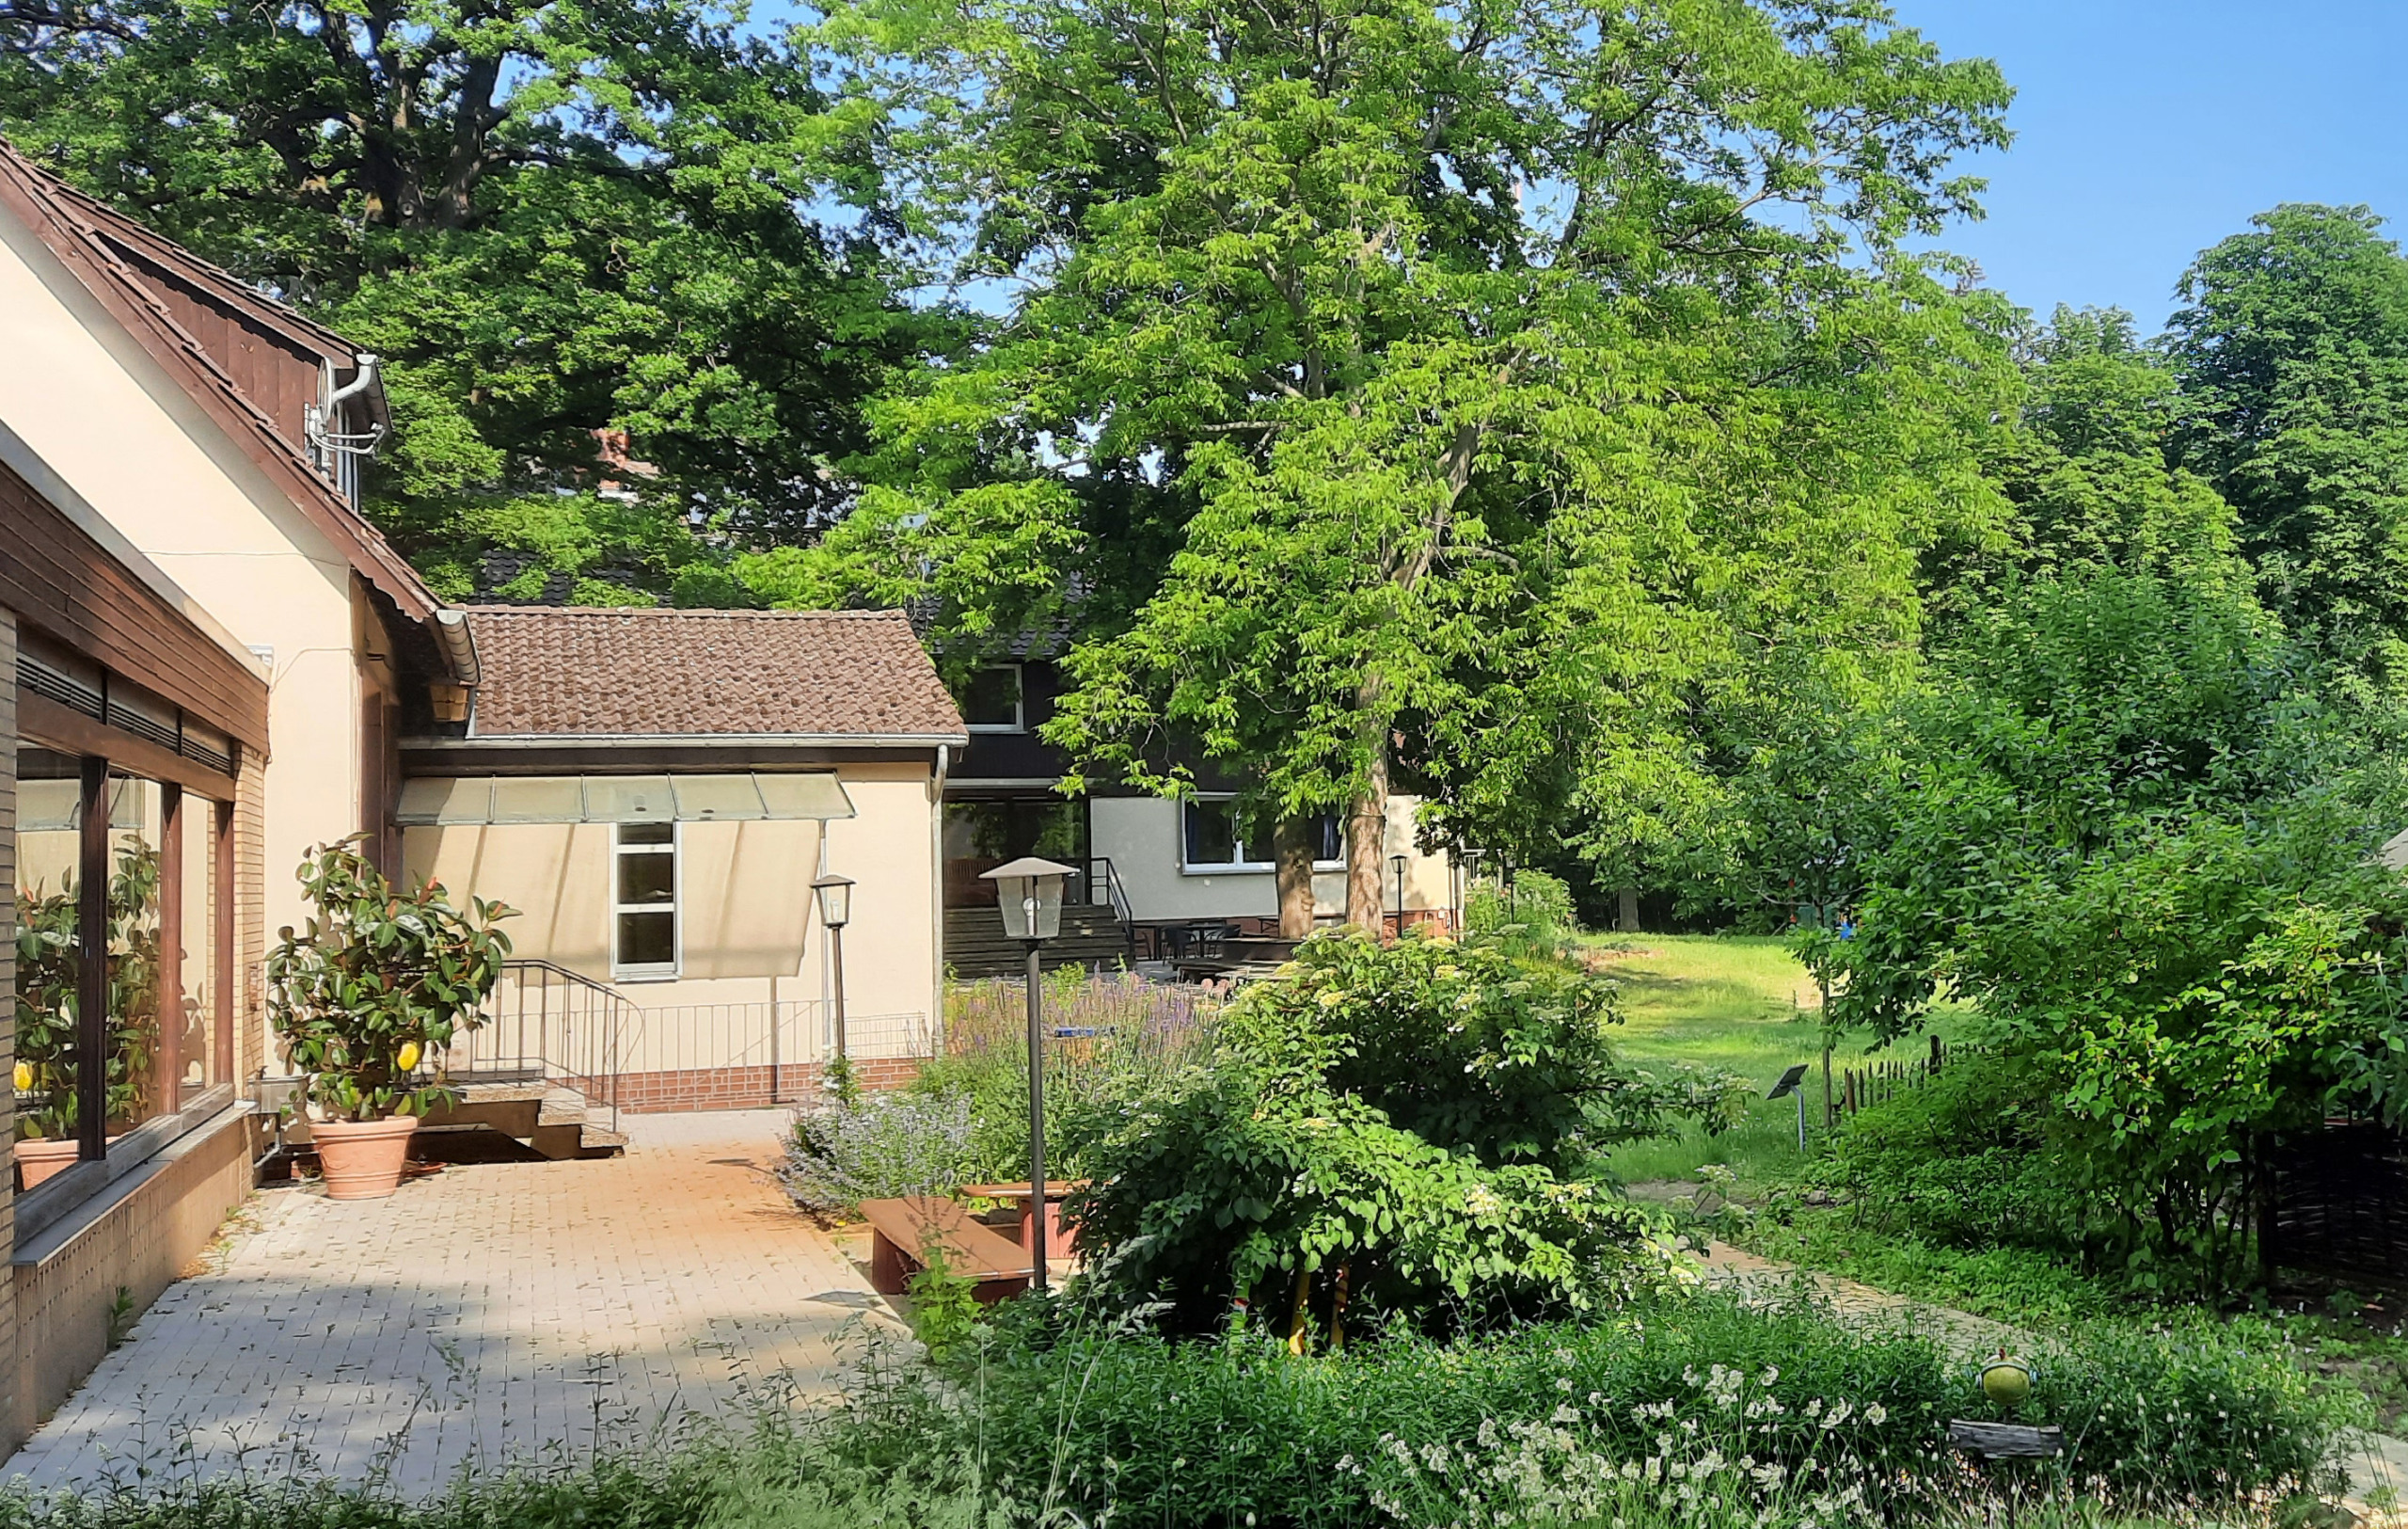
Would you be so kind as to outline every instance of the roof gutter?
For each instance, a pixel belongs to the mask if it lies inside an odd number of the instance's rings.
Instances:
[[[400,739],[399,745],[404,748],[458,751],[660,745],[872,747],[959,748],[967,746],[967,734],[782,734],[721,732],[679,734],[556,734],[487,737],[419,737]]]
[[[466,611],[444,607],[434,612],[432,628],[452,675],[462,685],[476,685],[481,679],[481,667]]]

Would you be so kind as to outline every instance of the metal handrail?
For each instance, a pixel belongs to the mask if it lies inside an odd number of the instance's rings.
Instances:
[[[623,1064],[640,1035],[643,1011],[619,990],[547,960],[526,958],[503,962],[500,980],[483,1002],[480,1027],[456,1033],[443,1070],[454,1080],[537,1080],[563,1085],[610,1111],[611,1130],[617,1130]]]
[[[1134,925],[1134,914],[1114,863],[1109,856],[1089,856],[1082,874],[1086,889],[1085,901],[1091,905],[1101,903],[1110,907],[1121,923]],[[1101,878],[1094,873],[1097,867],[1103,868]],[[1100,889],[1101,897],[1095,895]]]
[[[1086,894],[1085,900],[1091,905],[1101,902],[1112,910],[1122,930],[1131,958],[1134,958],[1137,948],[1136,927],[1133,909],[1113,862],[1109,856],[1089,856],[1082,875]],[[1101,877],[1095,875],[1095,868],[1102,868]],[[1100,889],[1104,893],[1100,900],[1094,894]]]

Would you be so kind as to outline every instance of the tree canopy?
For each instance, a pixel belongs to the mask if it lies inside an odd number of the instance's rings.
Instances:
[[[2170,320],[2166,344],[2183,392],[2179,459],[2208,479],[2233,507],[2268,605],[2305,639],[2374,688],[2396,693],[2408,675],[2408,561],[2402,517],[2408,515],[2408,264],[2368,209],[2287,204],[2253,219],[2254,229],[2205,250],[2179,283],[2186,306]]]
[[[397,430],[373,484],[376,513],[447,594],[515,579],[511,594],[622,600],[677,590],[696,600],[735,593],[716,568],[728,548],[795,541],[843,512],[852,489],[837,465],[867,442],[863,406],[895,371],[955,341],[952,316],[902,302],[857,129],[815,88],[803,58],[743,25],[744,14],[693,0],[387,0],[230,5],[215,0],[9,0],[0,6],[0,120],[22,149],[383,356]]]
[[[1595,853],[1620,852],[1691,775],[1691,709],[1759,651],[1793,642],[1879,658],[1914,643],[1913,553],[1936,525],[1982,515],[1986,492],[1966,446],[2004,374],[2001,311],[1938,282],[1897,246],[1972,210],[1975,185],[1945,172],[1956,151],[2002,142],[2005,88],[1988,63],[1952,61],[1868,5],[1341,5],[1275,13],[1207,0],[1150,10],[1053,0],[955,6],[868,0],[834,8],[816,40],[845,66],[843,92],[880,117],[879,173],[910,195],[957,279],[1006,284],[1013,307],[979,355],[891,403],[880,459],[895,493],[805,554],[778,554],[747,573],[785,597],[958,562],[971,542],[1047,558],[1053,590],[1084,594],[1055,737],[1091,770],[1177,792],[1208,757],[1288,820],[1336,810],[1354,819],[1350,907],[1361,918],[1379,908],[1379,820],[1392,774],[1404,772],[1431,801],[1431,832],[1502,843],[1555,839],[1568,813],[1596,821]],[[1011,615],[963,608],[954,629],[973,636],[1026,621],[1030,590],[1006,580]]]

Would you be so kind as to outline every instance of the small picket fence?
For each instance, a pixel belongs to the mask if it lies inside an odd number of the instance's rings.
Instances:
[[[1939,1077],[1950,1066],[1966,1064],[1987,1049],[1969,1045],[1951,1045],[1932,1035],[1927,1057],[1891,1057],[1872,1059],[1859,1065],[1831,1068],[1826,1053],[1826,1074],[1828,1084],[1827,1114],[1841,1119],[1851,1118],[1863,1109],[1894,1099]]]

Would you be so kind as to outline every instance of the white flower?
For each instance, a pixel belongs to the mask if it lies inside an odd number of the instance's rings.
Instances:
[[[1771,1387],[1777,1380],[1780,1373],[1777,1366],[1767,1365],[1761,1376],[1759,1383],[1765,1387]]]
[[[1875,1426],[1879,1426],[1885,1423],[1888,1415],[1885,1409],[1877,1402],[1867,1407],[1863,1414],[1866,1422]]]

